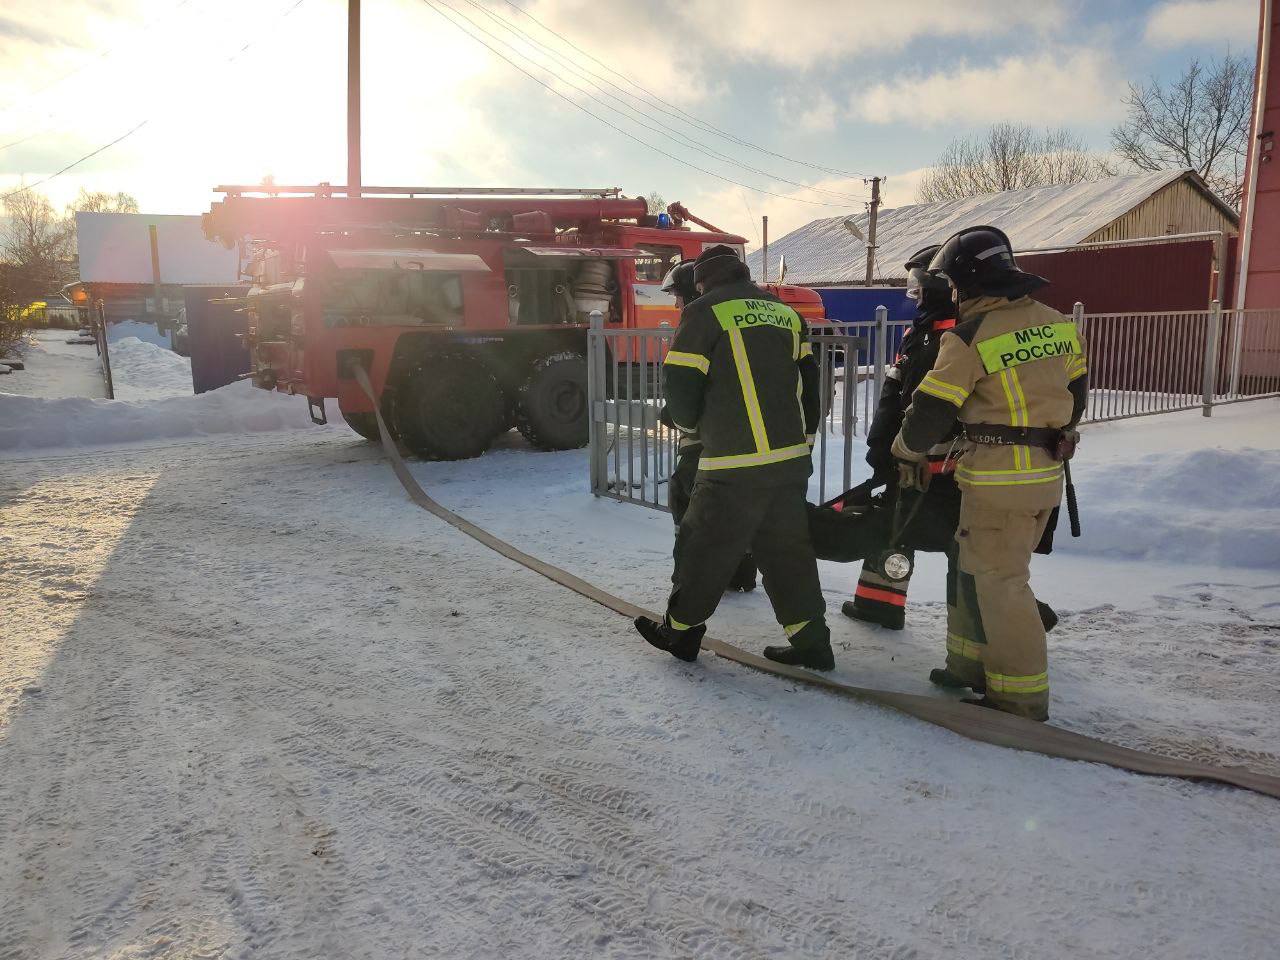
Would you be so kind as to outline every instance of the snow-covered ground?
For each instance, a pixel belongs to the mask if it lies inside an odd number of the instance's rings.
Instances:
[[[7,640],[0,679],[0,957],[472,957],[1271,958],[1280,939],[1280,802],[1227,788],[1144,777],[982,745],[879,708],[852,703],[708,658],[686,667],[645,647],[626,621],[504,560],[409,504],[376,448],[339,427],[308,429],[304,401],[236,393],[243,385],[196,398],[84,407],[81,432],[0,452],[0,618]],[[1050,642],[1055,722],[1121,743],[1280,773],[1280,497],[1276,496],[1280,403],[1270,402],[1091,427],[1076,466],[1086,537],[1035,563],[1037,590],[1064,615]],[[587,496],[585,453],[536,454],[513,435],[478,461],[411,466],[442,502],[532,552],[651,608],[662,604],[672,542],[669,516]],[[913,584],[907,631],[886,632],[831,616],[842,680],[921,693],[943,647],[943,565],[928,556]],[[764,596],[726,598],[712,630],[752,649],[777,638]],[[245,411],[255,409],[299,430],[202,436],[211,404]],[[851,592],[857,569],[823,565],[832,608]],[[0,396],[0,426],[42,414]],[[126,437],[104,433],[126,407],[139,429]]]
[[[76,330],[41,329],[31,331],[31,341],[20,350],[26,368],[0,378],[0,398],[4,394],[49,398],[83,397],[102,398],[107,395],[96,348],[93,344],[67,344],[67,339],[76,336]],[[0,440],[0,450],[5,448]]]

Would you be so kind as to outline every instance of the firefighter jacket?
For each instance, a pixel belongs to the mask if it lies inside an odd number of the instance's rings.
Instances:
[[[887,372],[878,404],[868,431],[866,460],[878,479],[887,479],[893,472],[892,442],[900,427],[906,410],[918,385],[935,364],[943,333],[956,325],[951,309],[943,310],[922,310],[903,338],[894,364]],[[945,449],[937,462],[945,462]]]
[[[715,476],[718,480],[764,484],[806,479],[812,472],[810,446],[819,422],[818,372],[804,321],[796,311],[745,279],[720,286],[684,307],[672,347],[664,361],[668,417],[681,432],[697,433],[704,446],[698,476]]]
[[[992,424],[1008,427],[1057,428],[1073,426],[1083,414],[1087,379],[1087,364],[1081,335],[1075,324],[1051,308],[1028,297],[1013,299],[983,297],[961,303],[959,324],[943,335],[937,362],[917,388],[892,449],[896,458],[918,460],[959,422],[964,428]],[[1031,508],[1052,507],[1061,499],[1063,467],[1043,445],[1002,445],[967,442],[955,476],[965,492],[989,492]]]

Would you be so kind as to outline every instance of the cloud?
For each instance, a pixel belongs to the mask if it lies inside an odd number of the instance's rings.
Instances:
[[[852,113],[859,119],[876,123],[906,122],[921,126],[1002,122],[1020,122],[1051,127],[1073,123],[1097,123],[1114,115],[1120,106],[1115,91],[1120,85],[1110,59],[1097,51],[1079,49],[1004,58],[987,67],[962,64],[924,76],[903,76],[891,82],[878,84],[853,96]]]
[[[1231,41],[1249,45],[1257,31],[1259,19],[1259,6],[1256,0],[1178,0],[1164,3],[1153,9],[1147,21],[1145,32],[1146,42],[1156,46],[1169,47],[1218,41]]]
[[[739,0],[728,7],[722,0],[692,0],[684,5],[684,15],[700,42],[718,48],[721,55],[758,63],[765,73],[778,67],[799,68],[855,53],[879,54],[900,50],[912,41],[925,37],[962,37],[985,38],[1017,32],[1044,31],[1062,27],[1067,15],[1061,0],[965,0],[913,0],[908,4],[886,3],[882,0],[789,0],[783,5],[774,0]]]
[[[74,47],[79,45],[73,38],[65,34],[49,30],[31,23],[25,22],[6,16],[0,16],[0,40],[11,41],[22,41],[40,46],[61,47]]]

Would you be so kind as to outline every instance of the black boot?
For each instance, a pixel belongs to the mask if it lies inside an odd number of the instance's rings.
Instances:
[[[821,671],[828,671],[834,668],[834,655],[831,647],[829,630],[823,620],[816,620],[809,623],[802,629],[790,637],[791,643],[786,646],[769,646],[764,649],[763,654],[766,658],[775,662]]]
[[[986,693],[985,680],[976,680],[969,683],[959,676],[944,668],[935,668],[930,673],[929,678],[930,682],[940,687],[948,689],[960,689],[967,688],[980,695]]]
[[[752,592],[757,586],[757,570],[752,554],[746,554],[740,562],[731,579],[726,592]]]
[[[642,616],[635,619],[634,623],[637,630],[649,644],[685,662],[695,662],[700,651],[701,641],[706,631],[705,625],[700,625],[684,630],[678,630],[670,626],[665,622],[660,623],[648,617]]]
[[[1040,618],[1045,632],[1047,633],[1053,630],[1059,622],[1059,618],[1055,611],[1048,605],[1037,599],[1037,605]]]
[[[905,620],[904,610],[896,609],[880,609],[873,607],[860,606],[856,601],[846,601],[842,604],[841,612],[846,616],[852,619],[884,627],[891,630],[904,630]]]

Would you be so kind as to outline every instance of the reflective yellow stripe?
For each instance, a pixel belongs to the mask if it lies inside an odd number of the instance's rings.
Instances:
[[[1047,672],[1034,675],[1022,676],[1010,676],[986,672],[987,692],[994,693],[1030,694],[1046,692],[1049,688]]]
[[[986,645],[981,645],[952,633],[948,633],[946,647],[948,652],[959,657],[981,662]]]
[[[667,624],[672,628],[679,631],[687,631],[698,625],[689,625],[676,620],[668,613],[667,616]]]
[[[758,453],[767,453],[769,449],[768,439],[742,333],[738,327],[730,327],[727,331],[730,341],[747,414]]]
[[[700,470],[718,470],[765,465],[810,455],[810,446],[806,443],[760,453],[715,457],[703,457],[699,464]]]
[[[971,486],[1024,485],[1056,482],[1062,478],[1062,467],[1059,463],[1047,468],[1003,470],[973,470],[960,463],[956,469],[957,482]]]
[[[1016,412],[1021,421],[1014,425],[1029,426],[1029,420],[1025,395],[1022,389],[1017,370],[1012,368],[1008,370],[1012,383],[1017,403]],[[1015,458],[1020,454],[1022,461],[1021,466],[1026,469],[1031,469],[1031,458],[1030,447],[1023,445],[1015,445]]]
[[[801,342],[799,349],[799,358],[801,359],[813,356],[813,350],[812,345],[808,340]]]
[[[709,371],[709,358],[698,354],[675,351],[669,351],[664,361],[664,365],[681,366],[695,369],[706,375]]]
[[[931,373],[922,380],[917,389],[940,399],[950,402],[958,407],[963,405],[968,396],[968,392],[957,386],[946,383],[938,379]]]
[[[1082,356],[1072,356],[1067,359],[1066,369],[1069,381],[1084,375],[1087,373],[1087,360]]]
[[[798,623],[784,626],[784,632],[789,639],[809,625],[810,621],[806,620]]]
[[[1010,422],[1012,426],[1020,425],[1018,410],[1009,374],[1010,370],[1000,370],[999,380],[1007,400]],[[1019,470],[1023,468],[1020,446],[1013,445],[1013,462],[1014,468]]]

